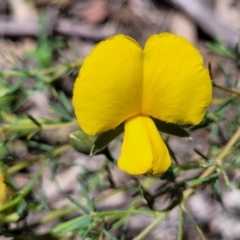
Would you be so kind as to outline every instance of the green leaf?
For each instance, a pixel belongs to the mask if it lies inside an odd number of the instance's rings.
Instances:
[[[52,105],[50,105],[50,109],[58,116],[64,121],[70,121],[72,120],[72,116],[70,115],[69,114],[64,108],[57,107]]]
[[[13,84],[13,85],[10,86],[8,90],[8,94],[12,94],[22,86],[25,81],[27,81],[27,78],[23,78],[21,79]]]
[[[115,230],[119,228],[125,224],[126,223],[127,217],[124,217],[120,218],[117,220],[112,224],[112,228],[110,229]]]
[[[195,153],[196,153],[205,160],[208,161],[209,161],[208,157],[204,155],[201,151],[195,148],[193,149]]]
[[[37,119],[36,119],[32,116],[29,114],[27,114],[27,117],[37,126],[41,128],[41,126],[42,128],[41,123],[39,123]]]
[[[55,147],[49,144],[42,143],[37,141],[30,140],[25,144],[29,147],[37,149],[44,151],[49,152],[53,151],[55,148]]]
[[[90,211],[94,211],[95,210],[95,206],[93,201],[90,197],[88,191],[88,190],[85,183],[80,179],[78,178],[77,180],[81,187],[81,191],[84,198],[86,199],[88,207]]]
[[[224,207],[222,199],[222,191],[219,183],[219,179],[216,179],[212,184],[213,190],[216,200],[220,203],[222,207]]]
[[[190,180],[189,180],[186,182],[190,185],[196,185],[211,181],[216,179],[217,177],[218,179],[219,173],[214,173],[208,176],[209,177],[202,178],[198,178]]]
[[[59,90],[58,98],[59,96],[59,101],[60,101],[67,112],[67,113],[71,115],[73,112],[72,105],[71,105],[69,100],[66,96],[64,92],[60,91]]]
[[[171,165],[167,171],[160,176],[160,179],[164,180],[167,179],[173,181],[174,181],[179,174],[179,170],[176,166],[172,165]]]
[[[224,181],[229,191],[232,191],[233,190],[229,179],[225,171],[222,167],[219,167],[221,172],[223,176]]]
[[[214,122],[216,122],[219,118],[219,117],[223,116],[223,114],[231,105],[235,100],[235,98],[233,97],[227,99],[216,108],[213,113],[210,113],[205,116],[202,122],[195,126],[190,127],[191,131],[206,127]],[[214,87],[214,83],[213,81],[213,85]]]
[[[88,214],[89,213],[88,209],[84,206],[78,201],[72,197],[70,196],[68,196],[68,198],[71,202],[77,206],[86,214]]]
[[[8,94],[9,92],[9,87],[2,85],[1,84],[0,93],[0,97],[2,97]]]
[[[88,227],[92,220],[92,218],[88,215],[85,215],[81,216],[71,220],[64,223],[60,224],[52,230],[52,233],[56,233],[61,232],[66,234],[67,233],[74,230],[79,229],[85,228]]]
[[[225,112],[226,108],[227,107],[232,103],[233,103],[234,99],[234,98],[229,98],[227,99],[217,106],[217,107],[214,112],[214,114],[222,114],[224,110]]]
[[[218,66],[222,72],[222,74],[224,77],[226,81],[227,85],[227,87],[232,88],[233,88],[233,86],[232,82],[233,82],[231,78],[231,74],[229,74],[221,63],[218,63]]]
[[[208,64],[208,69],[210,76],[211,79],[213,79],[212,70],[212,66],[210,62]]]
[[[85,133],[80,129],[81,130],[78,130],[69,134],[69,141],[72,146],[78,151],[85,154],[90,154],[92,146],[93,146],[95,141],[97,137],[98,136],[90,136]]]
[[[124,125],[123,123],[116,127],[116,128],[100,134],[94,143],[91,149],[90,155],[93,155],[100,151],[104,148],[113,140],[124,131]]]
[[[178,162],[177,158],[174,152],[166,140],[165,139],[165,143],[167,147],[171,157],[172,157],[173,161],[177,164],[175,165],[179,165]]]
[[[186,214],[191,222],[192,222],[193,225],[196,229],[199,235],[202,240],[207,240],[203,232],[196,221],[195,221],[188,211],[185,209],[186,208],[182,206],[184,213],[186,213]]]
[[[236,155],[232,157],[231,162],[233,165],[238,164],[240,160],[240,154],[236,154]]]
[[[17,212],[21,217],[23,215],[24,211],[26,211],[27,204],[26,203],[24,199],[20,200],[20,201],[17,206]]]
[[[102,231],[107,238],[107,239],[112,240],[117,240],[117,238],[115,238],[115,237],[111,235],[111,233],[104,229]]]
[[[221,56],[227,57],[229,58],[236,59],[236,53],[233,51],[229,49],[225,46],[223,44],[220,40],[216,39],[214,43],[211,42],[207,42],[206,45],[208,49],[212,51],[212,52]]]
[[[179,218],[178,232],[178,236],[177,240],[183,240],[183,228],[184,216],[184,212],[181,206],[180,205],[179,211],[180,209]]]
[[[78,231],[78,235],[80,236],[82,240],[87,239],[89,239],[89,235],[91,234],[89,234],[93,227],[94,227],[94,223],[90,224],[89,224],[88,228],[83,230],[84,229],[82,229]]]
[[[154,122],[158,130],[158,131],[162,132],[176,136],[180,137],[189,138],[190,136],[190,135],[187,131],[180,127],[176,124],[171,123],[167,123],[157,119],[153,119]]]

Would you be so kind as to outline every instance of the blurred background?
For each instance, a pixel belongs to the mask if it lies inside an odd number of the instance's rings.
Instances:
[[[169,32],[185,37],[203,53],[206,68],[210,66],[213,79],[219,85],[240,91],[239,66],[240,0],[232,0],[110,0],[0,0],[0,159],[7,167],[12,177],[12,187],[18,192],[24,189],[24,195],[19,200],[16,209],[2,215],[0,222],[0,239],[132,239],[143,231],[156,217],[142,214],[134,215],[124,214],[120,217],[98,216],[84,219],[79,217],[94,211],[107,211],[137,208],[161,210],[165,208],[181,198],[181,184],[198,177],[209,160],[214,159],[229,140],[239,126],[239,92],[237,98],[227,91],[215,90],[211,107],[203,123],[195,128],[189,129],[193,140],[164,136],[172,151],[175,164],[182,167],[174,178],[175,183],[182,183],[173,186],[169,176],[165,179],[129,176],[117,169],[114,160],[118,156],[121,137],[110,144],[109,152],[92,157],[88,157],[89,147],[96,139],[89,139],[79,131],[74,115],[71,103],[73,84],[84,59],[98,42],[119,33],[133,37],[143,46],[147,38],[154,33]],[[186,207],[190,217],[181,218],[178,208],[173,208],[166,218],[142,239],[174,240],[178,239],[191,240],[205,239],[216,240],[240,240],[240,196],[239,151],[240,141],[238,144],[228,156],[230,162],[222,176],[213,176],[205,181],[201,189],[188,200]],[[183,222],[181,239],[178,234],[180,220]],[[188,163],[200,163],[195,167],[188,167]],[[163,194],[159,189],[167,190]],[[166,192],[172,194],[164,196]]]

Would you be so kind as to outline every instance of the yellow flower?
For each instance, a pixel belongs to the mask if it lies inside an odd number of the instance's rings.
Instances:
[[[168,150],[157,129],[151,117],[167,122],[179,124],[198,124],[202,119],[211,100],[212,90],[209,72],[203,65],[203,59],[197,49],[184,38],[168,33],[164,33],[151,36],[147,41],[143,50],[136,41],[129,37],[122,35],[117,35],[98,44],[91,52],[84,62],[74,86],[73,104],[78,121],[82,129],[89,135],[93,135],[113,129],[123,122],[125,132],[120,156],[118,162],[119,168],[131,174],[162,174],[170,167],[171,161]]]
[[[13,198],[16,194],[14,190],[8,185],[10,182],[10,180],[7,172],[7,168],[4,164],[0,162],[0,206],[4,204],[13,199]]]

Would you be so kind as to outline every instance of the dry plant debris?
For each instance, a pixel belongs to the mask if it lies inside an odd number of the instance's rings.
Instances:
[[[0,179],[0,195],[3,188],[11,190],[6,203],[0,203],[0,239],[150,239],[179,240],[183,239],[236,240],[240,235],[239,219],[240,157],[240,114],[239,47],[238,43],[240,0],[207,0],[185,1],[181,0],[159,1],[122,0],[116,1],[93,0],[89,1],[65,0],[7,1],[0,1],[0,166]],[[171,151],[173,162],[172,168],[161,177],[133,176],[121,172],[116,166],[115,159],[119,154],[119,146],[122,139],[121,135],[114,141],[102,153],[92,157],[87,156],[95,139],[84,137],[77,124],[71,103],[73,83],[85,57],[96,43],[118,33],[130,35],[143,44],[151,34],[168,31],[187,37],[204,55],[206,65],[210,63],[214,90],[212,103],[202,122],[196,126],[186,128],[193,139],[184,139],[165,134],[164,139]]]

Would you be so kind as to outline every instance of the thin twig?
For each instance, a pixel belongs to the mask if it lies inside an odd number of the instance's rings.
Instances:
[[[96,27],[82,23],[77,22],[75,23],[69,20],[61,18],[56,19],[56,24],[54,24],[52,31],[56,33],[68,36],[80,37],[87,38],[97,41],[102,40],[108,38],[116,33],[116,29],[114,27],[100,26]],[[19,22],[12,20],[8,20],[6,21],[0,21],[0,36],[38,36],[40,28],[38,21]]]
[[[227,87],[222,86],[215,83],[212,83],[214,87],[227,92],[232,93],[240,97],[240,92],[236,91],[232,89],[227,88]]]
[[[223,25],[216,17],[213,12],[202,4],[197,0],[169,0],[169,2],[184,12],[200,26],[202,30],[206,32],[206,33],[214,38],[218,38],[229,47],[233,48],[237,45],[239,38],[239,34],[228,27]]]
[[[218,169],[218,166],[219,165],[221,164],[223,160],[226,156],[232,147],[240,137],[240,126],[235,133],[224,148],[218,155],[216,158],[216,163],[219,164],[214,166],[212,166],[208,168],[201,174],[199,178],[205,178],[210,175],[216,170]],[[192,186],[192,188],[189,188],[184,191],[183,196],[184,201],[186,201],[190,195],[192,195],[194,192],[199,186],[199,184],[195,184],[197,185]]]

